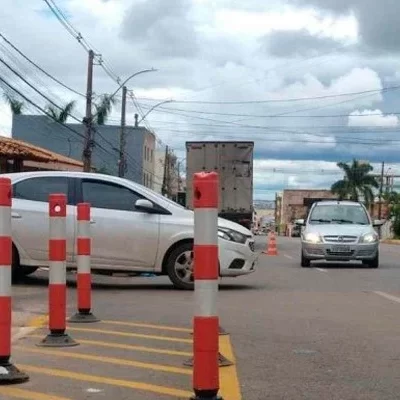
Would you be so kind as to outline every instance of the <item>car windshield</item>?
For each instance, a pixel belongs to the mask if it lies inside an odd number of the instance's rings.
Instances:
[[[367,215],[365,211],[362,206],[342,205],[319,205],[315,207],[310,216],[309,221],[310,224],[325,224],[329,223],[350,224],[369,224],[369,220]]]

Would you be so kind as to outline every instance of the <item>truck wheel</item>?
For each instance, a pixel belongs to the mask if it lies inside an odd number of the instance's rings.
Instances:
[[[172,251],[168,258],[166,267],[169,278],[173,284],[175,288],[183,290],[194,290],[194,274],[193,251],[193,243],[184,243]]]

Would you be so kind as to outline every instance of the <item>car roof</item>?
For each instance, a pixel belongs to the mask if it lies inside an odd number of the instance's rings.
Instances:
[[[315,203],[316,207],[318,205],[338,205],[357,206],[361,206],[363,205],[359,202],[347,200],[334,200],[329,200],[325,201],[319,201]]]

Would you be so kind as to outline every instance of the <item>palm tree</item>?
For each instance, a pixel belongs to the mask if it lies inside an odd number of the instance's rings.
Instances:
[[[96,124],[99,125],[103,125],[105,124],[114,104],[115,104],[115,99],[109,95],[105,94],[101,96],[101,99],[99,103],[95,104],[96,112],[95,116],[96,118]]]
[[[3,96],[6,102],[9,104],[12,114],[17,115],[21,115],[25,106],[25,104],[21,101],[18,100],[8,93],[4,93]]]
[[[61,109],[52,105],[48,105],[47,107],[47,111],[54,120],[61,123],[65,123],[73,110],[75,106],[75,101],[71,101],[68,103],[62,108]]]
[[[333,184],[331,188],[331,192],[338,195],[339,199],[349,199],[353,201],[359,201],[360,197],[363,197],[365,203],[368,207],[374,200],[373,188],[378,188],[379,186],[377,179],[373,176],[368,174],[374,169],[369,163],[362,163],[359,161],[354,159],[351,165],[341,162],[336,165],[345,172],[344,178]]]

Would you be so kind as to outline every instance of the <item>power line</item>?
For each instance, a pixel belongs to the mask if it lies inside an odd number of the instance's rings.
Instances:
[[[51,79],[63,87],[76,94],[83,97],[87,97],[85,95],[79,92],[68,86],[53,76],[29,58],[6,38],[3,34],[0,33],[0,37],[19,54],[32,65],[34,66],[44,74]]]
[[[351,92],[328,95],[315,96],[311,97],[296,98],[278,99],[257,100],[235,101],[211,101],[189,100],[174,100],[173,103],[192,104],[199,104],[222,105],[232,105],[255,104],[282,103],[291,102],[296,102],[312,100],[316,100],[332,98],[352,96],[365,94],[372,93],[376,93],[389,90],[400,89],[400,86],[394,86],[380,89],[369,90],[357,92]],[[162,101],[166,99],[147,98],[137,97],[137,100],[158,101]]]

